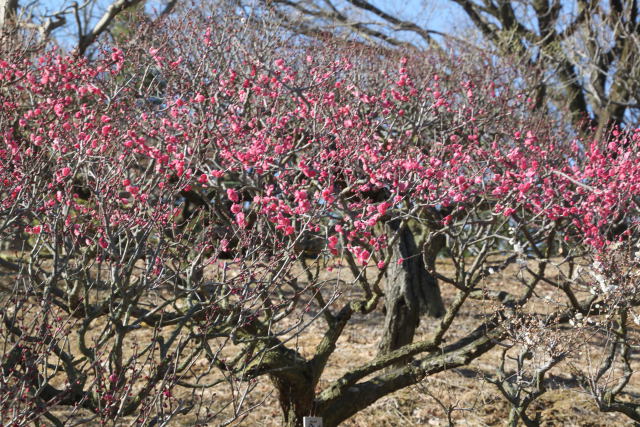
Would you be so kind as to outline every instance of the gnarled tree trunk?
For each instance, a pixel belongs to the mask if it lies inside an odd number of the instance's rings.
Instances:
[[[301,427],[303,424],[303,418],[313,414],[314,404],[314,389],[311,382],[311,377],[308,382],[301,378],[297,381],[284,380],[278,377],[272,376],[272,381],[277,390],[279,403],[283,414],[283,426],[290,427]]]
[[[384,354],[401,347],[412,342],[421,315],[428,315],[434,317],[439,317],[443,315],[445,310],[436,279],[425,269],[425,258],[432,263],[441,246],[437,248],[428,248],[428,257],[423,257],[422,251],[418,248],[412,230],[406,225],[400,229],[401,225],[400,220],[392,220],[387,225],[390,233],[400,233],[392,248],[392,257],[386,273],[385,303],[386,313],[383,336],[379,345],[379,353]],[[441,240],[434,240],[431,245],[442,245]]]

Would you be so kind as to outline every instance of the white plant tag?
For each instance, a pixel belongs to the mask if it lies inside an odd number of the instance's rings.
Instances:
[[[322,427],[323,425],[322,418],[320,417],[304,417],[303,420],[303,427]]]

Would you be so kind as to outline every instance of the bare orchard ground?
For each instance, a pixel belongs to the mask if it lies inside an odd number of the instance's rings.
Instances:
[[[423,425],[448,426],[448,414],[457,425],[504,425],[510,409],[506,401],[486,379],[494,376],[502,348],[498,346],[466,367],[448,371],[428,378],[418,385],[397,392],[381,399],[342,424],[346,426],[400,426]],[[578,350],[573,355],[550,371],[548,390],[528,412],[540,411],[542,426],[632,426],[632,422],[622,415],[600,413],[589,395],[580,387],[572,372],[591,372],[603,356],[602,337],[579,333],[577,329],[567,327],[559,343]],[[376,356],[384,316],[380,309],[367,316],[356,316],[346,328],[329,362],[319,386],[320,390],[351,369],[368,362]],[[280,426],[280,410],[268,379],[262,377],[245,399],[245,407],[256,407],[234,424],[252,426]],[[452,342],[474,328],[490,313],[494,312],[494,303],[478,299],[470,300],[450,330],[447,342]],[[305,356],[311,356],[324,331],[325,323],[321,317],[288,343]],[[528,311],[544,314],[558,308],[555,302],[562,303],[562,296],[551,286],[540,286]],[[522,292],[522,286],[517,282],[518,266],[513,266],[482,285],[488,290],[503,290],[516,294]],[[182,379],[191,382],[200,375],[200,382],[210,381],[220,377],[204,358],[195,362],[188,377]],[[216,406],[231,399],[231,390],[218,388],[215,392],[205,391],[198,399],[215,410],[220,409]],[[360,294],[354,286],[342,283],[322,290],[328,296],[337,290],[344,298]],[[435,322],[431,319],[422,319],[416,340],[429,338]],[[628,388],[631,394],[628,399],[637,399],[640,394],[640,380],[634,375]],[[141,343],[149,343],[153,331],[149,328],[136,331],[134,339]],[[173,392],[175,398],[185,400],[194,398],[190,391],[176,387]],[[450,304],[455,296],[455,290],[450,286],[442,286],[444,302]],[[438,271],[445,275],[452,272],[452,266],[448,262],[438,261]],[[196,420],[188,415],[175,421],[172,425],[193,425]],[[76,423],[88,415],[77,411],[69,418]],[[637,343],[639,329],[636,325],[630,325],[630,334]],[[234,346],[227,346],[223,352],[231,358],[235,351]],[[308,319],[317,313],[313,308],[300,316]],[[55,413],[63,418],[70,412],[60,407]],[[640,361],[636,355],[633,360],[634,369],[640,368]],[[97,333],[104,325],[97,321],[94,326]],[[236,391],[243,389],[244,384],[238,384]],[[339,299],[334,306],[339,306],[343,299]],[[349,276],[345,267],[343,277]]]
[[[484,426],[504,425],[508,417],[509,405],[493,385],[484,379],[495,375],[501,348],[495,348],[466,367],[449,371],[430,377],[418,385],[397,392],[379,400],[347,421],[342,425],[363,427],[376,426],[448,426],[448,412],[456,425]],[[528,412],[541,411],[541,426],[633,426],[633,422],[623,415],[600,413],[588,393],[581,388],[571,373],[575,369],[588,371],[590,364],[601,360],[601,340],[594,337],[579,353],[553,369],[548,377],[549,389]],[[384,314],[379,310],[371,315],[357,317],[347,326],[327,367],[320,389],[350,370],[371,360],[376,355]],[[268,395],[263,405],[248,415],[237,425],[280,426],[280,411],[268,383],[264,383],[255,391]],[[456,321],[451,331],[450,343],[476,326],[493,305],[482,301],[469,301],[470,305]],[[297,342],[298,350],[306,356],[311,356],[325,328],[321,319],[305,331]],[[488,289],[503,290],[516,293],[523,291],[515,279],[515,266],[485,285]],[[558,307],[550,307],[549,301],[562,301],[558,292],[550,287],[542,287],[533,308],[540,314]],[[423,319],[419,328],[417,340],[429,338],[432,328],[432,319]],[[628,389],[634,392],[629,398],[637,399],[640,394],[640,381],[635,374]],[[449,305],[456,295],[451,286],[442,286],[444,302]],[[439,261],[438,272],[452,270],[450,263]],[[638,338],[639,328],[633,324],[633,337]],[[640,359],[634,357],[635,369],[640,368]],[[569,340],[575,335],[569,330],[565,338]]]

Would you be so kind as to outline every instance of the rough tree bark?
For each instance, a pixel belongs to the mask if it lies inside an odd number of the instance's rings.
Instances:
[[[282,410],[283,418],[283,425],[287,427],[298,427],[303,425],[303,418],[314,413],[314,399],[315,395],[310,376],[304,376],[308,369],[295,370],[295,372],[300,378],[285,380],[279,376],[271,376],[272,382],[277,390],[279,403]]]
[[[391,234],[400,234],[392,247],[392,256],[387,272],[385,294],[385,307],[386,311],[383,336],[379,345],[379,354],[385,354],[412,342],[421,315],[428,315],[434,317],[440,317],[444,314],[445,310],[436,279],[425,268],[425,258],[416,243],[414,235],[410,228],[406,225],[402,226],[399,220],[394,220],[386,224]],[[435,259],[436,250],[429,250]],[[434,244],[442,243],[435,240]]]
[[[267,373],[277,392],[278,402],[281,408],[283,417],[282,425],[288,427],[301,427],[303,423],[303,417],[314,414],[314,404],[316,376],[314,377],[313,364],[305,359],[300,353],[283,345],[277,338],[272,338],[260,344],[257,350],[266,352],[254,361],[255,365],[249,367],[245,373],[250,377],[258,376],[262,373]],[[248,325],[241,333],[244,338],[251,337],[258,333],[254,325]]]
[[[15,17],[18,5],[18,0],[0,0],[0,32],[2,32],[10,21]]]

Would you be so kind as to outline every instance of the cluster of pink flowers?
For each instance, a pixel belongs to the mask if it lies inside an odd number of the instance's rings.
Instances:
[[[362,264],[385,245],[374,228],[390,218],[407,216],[419,206],[438,209],[456,206],[456,212],[441,216],[442,226],[453,227],[464,211],[478,206],[517,221],[541,215],[551,221],[569,222],[576,231],[565,234],[600,249],[607,244],[607,221],[636,208],[630,201],[640,190],[637,132],[616,132],[606,141],[577,140],[531,119],[530,103],[505,83],[418,72],[419,62],[400,57],[395,68],[364,80],[358,77],[363,71],[348,60],[304,54],[305,61],[290,63],[280,58],[267,65],[248,54],[240,62],[186,82],[175,77],[198,67],[187,54],[154,47],[140,54],[115,48],[95,63],[51,52],[34,61],[1,61],[3,144],[1,151],[3,207],[20,206],[23,231],[31,234],[63,233],[73,239],[78,227],[83,227],[79,242],[92,242],[108,252],[108,244],[124,225],[169,224],[182,193],[195,193],[207,203],[224,203],[233,220],[223,224],[227,237],[265,233],[264,223],[291,240],[307,232],[327,235],[326,250],[336,255],[340,245],[330,223],[337,221],[346,246]],[[148,61],[168,83],[161,89],[154,87],[141,96],[125,79],[135,61]],[[430,132],[426,122],[440,122],[440,136]],[[158,108],[150,101],[153,91],[163,104]],[[206,42],[197,61],[207,62]],[[91,202],[76,193],[84,187]],[[226,179],[240,181],[229,187]]]

